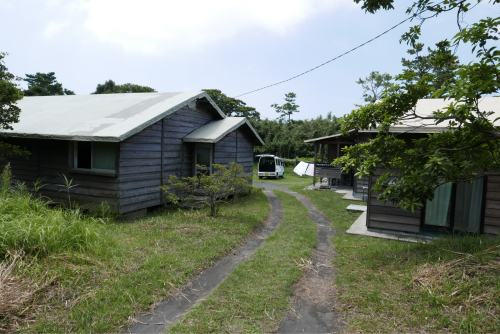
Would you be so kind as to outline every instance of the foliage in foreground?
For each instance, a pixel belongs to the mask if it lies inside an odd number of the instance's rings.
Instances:
[[[421,76],[418,67],[410,66],[396,78],[397,83],[388,89],[382,96],[380,103],[372,104],[354,110],[342,119],[342,134],[353,130],[378,129],[377,137],[369,142],[351,146],[345,149],[346,155],[335,160],[349,170],[356,170],[360,176],[373,173],[381,165],[391,171],[376,180],[373,190],[381,193],[379,200],[391,202],[404,209],[414,209],[433,199],[435,188],[444,183],[469,181],[500,170],[500,134],[493,111],[485,104],[481,104],[482,98],[499,91],[500,85],[500,51],[498,47],[498,36],[500,17],[484,17],[476,22],[472,22],[466,27],[461,27],[458,20],[457,34],[452,37],[452,46],[470,47],[477,60],[456,69],[450,76],[439,79],[440,71],[447,71],[456,60],[456,56],[449,50],[449,41],[443,40],[433,56],[434,72]],[[403,35],[401,40],[408,42],[414,49],[419,49],[420,25],[426,20],[448,12],[453,13],[458,17],[473,9],[482,0],[448,1],[434,3],[429,0],[417,0],[408,8],[407,14],[413,19],[429,16]],[[400,125],[403,121],[425,122],[434,126],[444,127],[444,131],[408,143],[397,134],[390,131],[392,127]],[[436,98],[445,98],[448,106],[427,115],[419,113],[417,101],[430,96]],[[372,13],[380,9],[392,9],[394,0],[353,0],[364,4],[362,8]],[[491,1],[489,6],[498,5],[498,1]],[[441,87],[434,86],[441,79]],[[497,12],[491,7],[491,13]]]
[[[278,191],[274,191],[283,205],[284,209],[283,221],[276,231],[266,240],[264,245],[255,252],[250,259],[238,265],[224,281],[220,286],[201,302],[191,309],[183,319],[169,328],[170,332],[192,333],[223,332],[275,332],[290,307],[291,285],[301,277],[303,269],[296,264],[303,259],[309,258],[312,253],[312,248],[316,246],[316,226],[314,222],[307,218],[308,211],[294,196]]]
[[[18,83],[13,82],[16,80],[14,75],[8,71],[8,69],[5,65],[4,58],[9,54],[5,52],[0,52],[0,128],[1,130],[13,129],[11,123],[19,123],[19,117],[21,110],[15,103],[23,98],[23,93]],[[3,142],[0,142],[0,162],[4,162],[6,157],[10,155],[16,155],[28,157],[29,153],[22,150],[19,146]]]

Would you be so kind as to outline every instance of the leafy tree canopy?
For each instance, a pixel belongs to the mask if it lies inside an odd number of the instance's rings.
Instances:
[[[292,92],[285,94],[285,98],[286,103],[282,105],[274,104],[271,105],[271,107],[275,108],[276,112],[280,114],[280,118],[286,118],[286,116],[288,116],[288,120],[290,123],[291,116],[293,113],[298,112],[299,105],[295,105],[296,94]]]
[[[425,44],[420,43],[416,43],[414,48],[408,50],[407,53],[415,57],[414,59],[402,59],[402,65],[406,68],[402,69],[404,73],[416,73],[416,76],[410,76],[411,81],[423,80],[425,76],[430,76],[429,79],[433,86],[434,90],[438,90],[444,85],[455,83],[455,71],[462,67],[459,63],[458,57],[453,54],[450,49],[450,42],[446,40],[436,43],[437,49],[435,50],[428,48],[428,55],[422,55],[421,53]],[[446,58],[446,62],[442,60]]]
[[[335,162],[344,164],[345,169],[356,169],[358,176],[372,174],[379,165],[394,171],[386,173],[376,181],[373,190],[382,192],[378,199],[392,202],[405,210],[423,206],[424,200],[433,198],[435,188],[443,183],[469,181],[500,169],[500,129],[493,123],[491,110],[481,109],[479,103],[483,96],[496,93],[500,86],[500,52],[496,47],[500,17],[485,17],[476,22],[469,22],[468,27],[462,27],[459,19],[456,35],[451,39],[452,47],[467,44],[477,59],[455,70],[449,79],[445,79],[440,87],[436,85],[436,72],[420,76],[418,68],[409,66],[404,72],[395,78],[397,83],[382,94],[380,103],[372,104],[354,110],[342,119],[342,133],[355,129],[378,128],[378,137],[368,143],[355,145],[346,149],[346,154]],[[401,40],[411,45],[417,51],[419,47],[418,42],[421,31],[420,27],[426,21],[448,12],[459,18],[482,0],[444,1],[436,4],[428,0],[417,0],[406,10],[411,19],[421,21],[403,35]],[[449,123],[445,131],[407,143],[397,134],[390,132],[391,126],[397,125],[403,120],[420,120],[432,120],[437,127]],[[416,106],[418,100],[429,96],[433,98],[446,98],[450,105],[425,117],[419,115]],[[438,71],[456,62],[456,57],[447,50],[446,38],[434,55],[433,65]],[[381,9],[393,9],[393,0],[353,0],[363,3],[362,8],[371,13]],[[494,0],[490,4],[495,5],[500,1]]]
[[[390,74],[386,73],[381,74],[377,71],[372,71],[368,77],[364,79],[359,79],[356,83],[360,84],[364,91],[363,97],[365,102],[374,103],[379,99],[381,93],[392,85],[391,81],[392,77]]]
[[[150,87],[137,85],[136,84],[126,83],[122,85],[117,85],[113,80],[109,80],[102,84],[98,84],[95,91],[91,94],[102,94],[125,93],[135,93],[152,92],[156,92],[156,90]]]
[[[13,81],[16,80],[14,75],[8,71],[8,69],[5,65],[4,59],[8,54],[5,52],[0,52],[0,128],[4,130],[13,129],[11,124],[19,122],[19,117],[21,110],[15,103],[23,98],[23,93],[18,84]],[[0,162],[4,162],[6,157],[10,155],[21,155],[27,157],[30,153],[23,151],[20,147],[4,142],[0,142]]]
[[[203,91],[207,93],[214,102],[216,103],[226,116],[245,117],[248,119],[259,120],[260,118],[260,114],[255,108],[247,106],[246,103],[238,99],[233,98],[229,97],[217,89],[203,89]]]
[[[62,84],[57,82],[54,72],[44,73],[37,72],[36,74],[26,74],[24,81],[28,82],[28,89],[24,91],[24,95],[29,96],[37,96],[60,95],[75,95],[74,91],[63,88]]]

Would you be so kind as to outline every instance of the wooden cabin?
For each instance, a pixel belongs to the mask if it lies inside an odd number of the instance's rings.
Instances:
[[[379,193],[370,191],[377,179],[388,170],[381,167],[375,171],[374,176],[365,176],[362,180],[354,177],[353,188],[356,197],[361,198],[363,193],[369,194],[367,200],[367,216],[366,225],[368,229],[379,230],[386,230],[422,234],[431,234],[457,231],[498,236],[500,231],[500,174],[491,174],[473,182],[456,184],[448,183],[436,189],[434,201],[426,201],[423,208],[413,212],[397,208],[391,203],[383,203],[377,200]],[[328,145],[328,162],[333,161],[336,157],[342,155],[342,146],[368,142],[375,137],[378,131],[374,129],[350,131],[348,135],[334,135],[327,137],[311,139],[306,141],[310,143]],[[447,124],[435,125],[432,120],[412,119],[403,121],[402,124],[391,128],[390,132],[399,133],[398,137],[411,143],[413,139],[423,138],[431,134],[447,130]],[[425,99],[417,101],[416,112],[420,116],[431,115],[433,111],[446,107],[450,102],[442,99]],[[500,115],[500,97],[486,97],[480,103],[480,110],[493,111],[492,119]],[[318,176],[328,177],[321,167],[314,173]]]
[[[226,117],[205,92],[185,92],[181,93],[146,93],[58,96],[26,97],[16,104],[21,108],[20,122],[13,125],[13,130],[4,131],[8,141],[32,153],[28,160],[14,157],[8,158],[15,178],[26,183],[29,189],[35,180],[41,179],[45,185],[39,193],[56,201],[67,201],[67,195],[62,190],[60,176],[64,175],[77,186],[70,189],[71,199],[82,205],[98,205],[105,200],[114,211],[132,218],[145,214],[147,209],[165,203],[166,199],[159,187],[164,184],[166,177],[173,174],[180,177],[196,175],[196,164],[206,165],[210,170],[213,164],[227,164],[233,161],[243,166],[245,173],[253,175],[253,145],[264,145],[263,141],[244,117]]]

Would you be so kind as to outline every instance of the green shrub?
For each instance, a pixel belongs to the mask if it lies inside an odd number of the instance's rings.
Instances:
[[[84,215],[81,209],[69,210],[59,207],[51,208],[46,200],[30,193],[22,183],[10,188],[11,182],[6,181],[10,176],[10,169],[8,164],[2,175],[2,187],[0,201],[0,255],[4,255],[9,250],[19,250],[26,253],[41,254],[59,253],[72,250],[77,251],[89,250],[93,248],[97,252],[103,249],[110,241],[105,231],[103,224],[105,220]]]

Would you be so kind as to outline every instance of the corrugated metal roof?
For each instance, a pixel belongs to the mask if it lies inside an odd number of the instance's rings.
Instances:
[[[187,135],[183,139],[184,143],[185,142],[214,143],[218,142],[225,136],[229,133],[235,130],[241,126],[246,124],[261,144],[261,145],[265,145],[263,141],[245,117],[227,117],[227,118],[210,122]]]
[[[450,121],[445,121],[436,125],[434,119],[427,119],[407,117],[401,120],[402,124],[399,124],[390,128],[391,132],[399,133],[403,132],[408,133],[436,133],[444,131],[448,126]],[[444,111],[444,107],[448,107],[451,102],[455,102],[454,100],[436,99],[422,99],[417,102],[415,110],[416,115],[423,117],[431,117],[435,111],[439,110]],[[494,113],[487,118],[492,122],[498,117],[500,117],[500,97],[485,97],[479,101],[479,109],[483,112],[492,112]],[[306,143],[312,143],[314,142],[342,136],[341,134],[335,134],[335,135],[324,137],[305,140]],[[359,130],[359,133],[367,132],[372,134],[379,131],[376,129],[369,129],[367,130]],[[499,126],[500,120],[494,123]],[[349,132],[355,131],[354,129]]]
[[[46,96],[26,97],[16,103],[21,109],[20,122],[12,125],[14,129],[1,131],[9,136],[33,138],[45,138],[90,141],[101,141],[116,142],[121,141],[135,134],[166,116],[199,99],[207,99],[222,118],[226,118],[224,114],[205,92],[176,92],[172,93],[137,93],[55,96]]]
[[[444,108],[448,107],[451,102],[455,102],[454,98],[450,100],[440,99],[419,99],[414,112],[419,116],[424,117],[431,117],[435,111],[439,110],[444,111]],[[446,128],[449,124],[450,121],[445,121],[437,125],[433,119],[425,119],[417,118],[411,119],[407,118],[402,120],[402,125],[395,126],[394,128],[408,127],[423,128],[429,127],[429,133],[436,132],[435,128]],[[479,102],[479,110],[483,112],[493,112],[493,114],[487,118],[491,121],[500,116],[500,97],[484,97]]]

